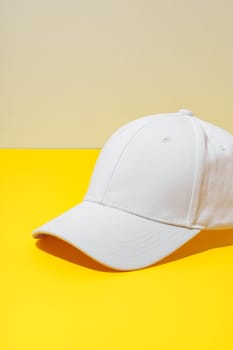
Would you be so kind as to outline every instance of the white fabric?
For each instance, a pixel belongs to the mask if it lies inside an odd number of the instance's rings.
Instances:
[[[191,230],[186,228],[164,224],[142,218],[114,208],[107,207],[97,203],[83,201],[83,202],[44,225],[34,233],[34,237],[40,238],[44,233],[56,236],[68,242],[96,260],[109,267],[121,270],[132,270],[148,266],[161,259],[186,242],[200,231],[196,229]]]
[[[195,216],[195,221],[207,228],[220,228],[233,227],[233,136],[226,131],[214,125],[199,119],[198,121],[203,131],[204,145],[203,153],[204,155],[203,174],[201,186],[196,192],[199,199],[198,205]]]
[[[48,233],[62,238],[106,265],[124,270],[145,267],[161,259],[175,250],[181,245],[203,229],[233,226],[233,136],[224,130],[209,123],[203,121],[193,115],[192,111],[183,109],[176,113],[149,115],[126,124],[117,130],[105,144],[96,163],[87,192],[82,203],[53,220],[33,231],[34,237],[39,237],[41,233]]]
[[[110,175],[105,183],[99,180],[106,174],[106,168],[112,160],[114,152],[111,146],[106,148],[102,161],[102,165],[99,170],[94,172],[92,181],[85,199],[93,200],[107,205],[119,208],[144,216],[151,219],[177,224],[186,225],[192,224],[187,222],[187,218],[194,179],[195,169],[197,165],[195,159],[195,141],[193,127],[189,118],[178,115],[171,114],[163,116],[154,116],[147,121],[133,136],[129,136],[127,145],[116,159]],[[96,188],[100,189],[103,185],[100,196],[96,194]]]

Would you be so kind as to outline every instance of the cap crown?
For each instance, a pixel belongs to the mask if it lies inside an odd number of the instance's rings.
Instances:
[[[122,126],[106,142],[97,160],[91,179],[89,187],[84,199],[97,202],[107,206],[113,207],[153,220],[181,226],[194,227],[200,227],[233,226],[233,136],[226,131],[192,116],[188,116],[183,113],[174,113],[150,115],[137,119]]]

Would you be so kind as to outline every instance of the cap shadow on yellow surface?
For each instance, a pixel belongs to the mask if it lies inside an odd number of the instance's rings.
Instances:
[[[227,229],[225,230],[203,230],[193,238],[168,256],[164,258],[158,262],[148,267],[149,268],[159,265],[164,264],[193,255],[212,249],[224,247],[233,245],[233,229]],[[87,268],[99,271],[108,272],[118,272],[118,271],[105,266],[99,263],[81,251],[70,244],[54,236],[50,235],[46,235],[36,241],[36,246],[40,249],[59,258],[73,263]]]

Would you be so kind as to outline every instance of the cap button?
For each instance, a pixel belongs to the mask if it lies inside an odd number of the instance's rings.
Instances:
[[[193,116],[193,112],[191,110],[185,109],[180,109],[179,112],[186,115],[191,116]]]

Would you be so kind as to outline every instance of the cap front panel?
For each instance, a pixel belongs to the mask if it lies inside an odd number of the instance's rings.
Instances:
[[[121,156],[106,189],[102,200],[103,204],[123,209],[142,216],[156,220],[161,220],[172,223],[188,225],[187,219],[193,187],[196,155],[195,152],[195,136],[192,123],[190,122],[189,118],[175,114],[171,116],[165,115],[163,118],[151,120],[137,135],[129,145]]]
[[[130,141],[138,131],[140,129],[146,124],[151,116],[146,116],[141,118],[140,118],[126,124],[121,127],[114,132],[104,145],[103,149],[100,153],[95,165],[94,170],[91,177],[89,185],[88,190],[85,195],[85,199],[101,202],[104,193],[108,182],[111,177],[120,156]]]

